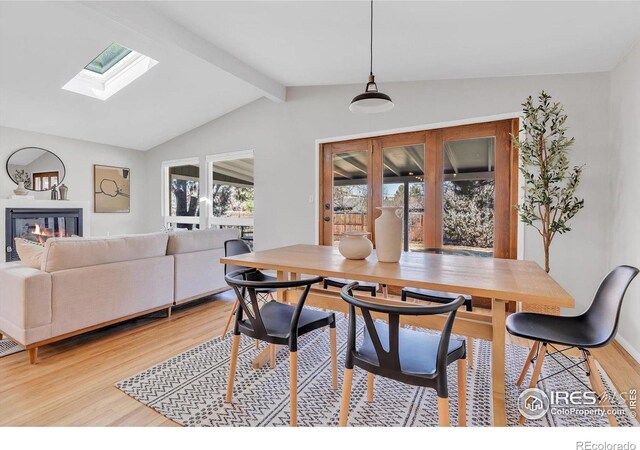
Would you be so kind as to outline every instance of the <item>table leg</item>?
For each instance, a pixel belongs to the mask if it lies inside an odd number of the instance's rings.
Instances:
[[[493,426],[506,426],[505,397],[505,346],[506,318],[507,302],[493,298],[492,303],[492,326],[493,330],[492,343],[492,386],[493,408]]]
[[[280,281],[288,281],[289,279],[289,272],[277,271],[277,280]],[[285,289],[278,289],[277,292],[277,301],[279,302],[283,302],[285,301],[284,296]]]

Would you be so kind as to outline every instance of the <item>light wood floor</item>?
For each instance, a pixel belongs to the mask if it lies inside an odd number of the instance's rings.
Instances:
[[[178,426],[174,423],[113,387],[114,383],[189,349],[218,335],[221,331],[231,307],[233,297],[229,291],[205,301],[200,301],[175,309],[171,319],[163,318],[161,313],[97,331],[43,347],[39,350],[39,363],[34,366],[28,364],[27,352],[23,352],[0,359],[0,425],[21,426],[83,426]],[[620,391],[640,387],[640,365],[615,344],[596,351],[595,355]],[[519,340],[516,344],[527,344]]]

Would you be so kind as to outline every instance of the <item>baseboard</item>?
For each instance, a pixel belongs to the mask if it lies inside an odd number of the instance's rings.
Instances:
[[[633,358],[636,362],[640,363],[640,352],[639,352],[627,341],[619,334],[618,335],[615,339],[616,342]]]

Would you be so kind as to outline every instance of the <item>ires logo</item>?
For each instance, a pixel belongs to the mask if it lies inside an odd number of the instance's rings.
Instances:
[[[579,405],[586,406],[598,405],[598,397],[595,392],[589,391],[575,391],[571,392],[565,391],[552,391],[549,396],[550,402],[553,406],[577,406]]]

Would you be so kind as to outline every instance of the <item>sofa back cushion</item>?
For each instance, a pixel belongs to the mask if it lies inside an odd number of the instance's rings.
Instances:
[[[224,247],[224,242],[231,239],[236,239],[240,233],[236,228],[220,229],[210,228],[212,229],[196,230],[170,233],[167,249],[167,254],[172,255],[217,249]]]
[[[15,238],[14,240],[17,253],[23,266],[38,269],[40,269],[42,264],[42,257],[44,250],[44,245],[20,238]]]
[[[150,258],[166,255],[168,237],[167,233],[151,233],[146,234],[112,237],[90,238],[51,238],[47,240],[43,256],[41,270],[48,272],[53,272],[70,269],[126,261]]]

